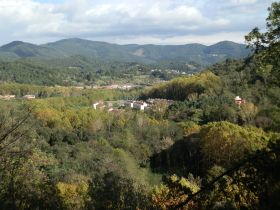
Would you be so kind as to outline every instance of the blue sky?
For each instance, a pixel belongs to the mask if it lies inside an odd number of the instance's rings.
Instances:
[[[75,37],[121,44],[137,43],[138,44],[178,44],[195,43],[212,44],[224,40],[229,40],[241,43],[244,42],[244,35],[248,33],[253,27],[257,26],[261,28],[265,28],[265,19],[267,15],[267,9],[274,0],[0,0],[0,45],[16,40],[18,40],[40,44],[66,38],[71,38]]]

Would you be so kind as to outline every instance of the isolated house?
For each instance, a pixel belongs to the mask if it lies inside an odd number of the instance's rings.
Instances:
[[[240,96],[236,96],[235,99],[235,103],[240,106],[241,105],[246,103],[246,100],[242,99]]]

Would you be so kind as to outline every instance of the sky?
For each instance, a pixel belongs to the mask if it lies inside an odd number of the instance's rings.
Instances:
[[[61,39],[72,38],[80,38],[98,41],[103,41],[120,44],[158,44],[162,45],[171,44],[175,45],[193,43],[200,43],[208,45],[221,41],[228,40],[240,43],[244,43],[244,36],[253,28],[257,26],[262,29],[265,29],[265,19],[268,13],[267,9],[274,0],[0,0],[0,45],[1,45],[17,40],[39,44],[56,41]]]

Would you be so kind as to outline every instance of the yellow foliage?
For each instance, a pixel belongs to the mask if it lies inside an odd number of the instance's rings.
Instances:
[[[234,162],[242,159],[245,155],[262,148],[266,145],[268,141],[268,137],[263,130],[251,127],[241,127],[237,125],[227,122],[214,122],[203,126],[200,133],[202,140],[202,144],[201,146],[205,161],[212,161],[216,164],[225,167],[227,167]]]
[[[183,122],[179,123],[179,126],[183,128],[184,132],[184,136],[188,136],[195,133],[199,133],[201,127],[197,124],[191,121],[187,121],[189,122]]]
[[[209,71],[205,71],[199,74],[189,77],[181,77],[174,79],[169,82],[164,83],[153,87],[151,89],[147,89],[146,95],[147,97],[164,98],[172,99],[177,100],[183,100],[190,99],[199,98],[200,95],[211,95],[220,90],[221,86],[221,81],[219,77]]]
[[[188,197],[188,196],[197,192],[201,189],[200,188],[197,183],[189,181],[189,180],[183,177],[180,178],[175,175],[173,175],[169,178],[169,182],[167,186],[162,184],[154,187],[152,194],[152,201],[153,205],[156,209],[160,209],[165,210],[170,209],[179,204],[185,201]],[[191,202],[184,207],[184,209],[188,209],[192,204]],[[189,194],[186,193],[188,190]],[[181,189],[183,188],[184,190]]]
[[[63,183],[64,182],[59,182],[57,185],[58,193],[59,191],[59,196],[63,204],[64,209],[73,210],[80,210],[85,209],[86,203],[88,202],[89,198],[88,193],[89,187],[87,183],[86,182],[82,182],[73,184]]]
[[[244,104],[240,107],[240,109],[239,114],[241,118],[245,123],[249,123],[254,119],[258,112],[258,108],[252,103],[246,103]]]

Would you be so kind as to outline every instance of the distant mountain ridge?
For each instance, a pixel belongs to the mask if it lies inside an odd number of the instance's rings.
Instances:
[[[172,62],[188,62],[193,61],[200,64],[207,65],[215,63],[228,58],[243,58],[249,55],[250,52],[245,45],[227,41],[220,42],[216,44],[209,46],[198,44],[174,45],[143,45],[131,44],[127,45],[109,44],[111,43],[93,41],[75,38],[70,39],[66,39],[55,42],[39,45],[19,41],[15,41],[0,47],[0,58],[5,59],[5,58],[14,59],[23,58],[46,59],[61,59],[73,56],[78,55],[90,58],[126,62],[155,63],[167,61]]]

